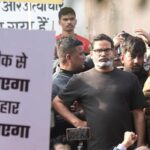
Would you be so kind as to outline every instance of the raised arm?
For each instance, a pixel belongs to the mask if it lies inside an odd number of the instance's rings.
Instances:
[[[124,134],[124,138],[122,142],[123,143],[121,143],[116,147],[112,150],[126,150],[132,145],[136,142],[137,138],[137,136],[134,132],[126,131]]]
[[[148,32],[143,29],[140,28],[135,30],[136,35],[140,37],[149,45],[150,45],[150,34]]]

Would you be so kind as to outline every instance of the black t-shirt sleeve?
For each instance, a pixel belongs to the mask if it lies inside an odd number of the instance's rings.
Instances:
[[[137,109],[144,108],[147,106],[146,100],[142,91],[142,89],[138,80],[136,77],[137,76],[132,76],[133,86],[132,90],[131,91],[131,96],[132,94],[131,99],[131,106],[130,104],[131,110]]]
[[[60,91],[59,87],[55,84],[53,84],[52,87],[52,101],[54,99],[57,94],[58,96],[59,91]]]
[[[73,76],[69,81],[67,84],[67,85],[58,95],[59,98],[63,100],[65,105],[70,106],[73,102],[74,100],[78,100],[78,98],[80,95],[80,77],[79,79],[78,75],[73,75]]]

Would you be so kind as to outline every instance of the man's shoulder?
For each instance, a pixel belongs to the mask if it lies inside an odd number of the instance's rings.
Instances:
[[[60,39],[61,38],[61,34],[59,34],[55,36],[56,40]]]
[[[76,34],[76,38],[79,40],[84,41],[90,43],[90,41],[86,38],[78,34]]]
[[[60,72],[62,71],[58,71],[54,73],[53,76],[53,82],[55,82],[64,80],[68,80],[72,77],[70,75]]]
[[[86,38],[78,34],[75,34],[75,37],[79,40],[84,41],[90,43],[90,41]],[[61,37],[62,39],[62,34],[59,34],[55,36],[56,40],[60,39]]]
[[[135,74],[131,72],[129,72],[119,69],[116,68],[115,71],[115,73],[117,77],[121,77],[123,79],[124,78],[126,80],[130,79],[133,80],[137,80],[137,78]]]
[[[90,42],[87,38],[86,38],[80,35],[76,34],[75,34],[77,39],[83,43],[84,50],[86,54],[89,54],[90,52],[90,47],[91,49]]]
[[[59,72],[55,72],[52,77],[52,79],[53,85],[58,84],[60,82],[61,78],[61,76]]]
[[[63,89],[71,78],[71,77],[64,74],[60,72],[56,72],[55,74],[54,72],[52,84],[54,90],[55,88],[58,92],[60,89]]]
[[[53,75],[52,74],[53,80],[59,78],[60,74],[60,71],[55,72]]]
[[[90,78],[90,76],[93,76],[94,70],[94,68],[91,68],[91,69],[81,72],[73,76],[75,76],[75,77],[80,79],[83,78]]]
[[[131,76],[135,76],[134,73],[126,71],[125,71],[121,69],[116,68],[115,70],[119,73],[124,75]]]

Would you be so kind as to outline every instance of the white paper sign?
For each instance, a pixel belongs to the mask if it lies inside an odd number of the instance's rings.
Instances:
[[[50,119],[50,111],[51,91],[52,69],[53,52],[55,39],[55,33],[52,31],[33,31],[21,30],[1,29],[0,32],[0,149],[3,150],[49,150],[49,141]]]
[[[5,2],[0,2],[0,19],[1,17],[0,24],[0,28],[22,29],[27,29],[32,30],[30,29],[49,30],[54,30],[59,32],[58,15],[58,13],[63,6],[63,2],[62,4],[49,4],[35,3],[31,3],[13,2],[9,2],[3,1]]]
[[[62,0],[6,0],[6,1],[19,2],[24,2],[37,3],[45,3],[54,4],[58,4],[62,3]],[[2,1],[3,1],[4,0],[2,0]]]

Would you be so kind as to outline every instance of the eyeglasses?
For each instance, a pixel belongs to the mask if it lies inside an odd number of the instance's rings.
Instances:
[[[104,49],[98,49],[92,50],[96,53],[100,53],[105,52],[107,53],[111,51],[113,49],[111,48],[108,48]]]

